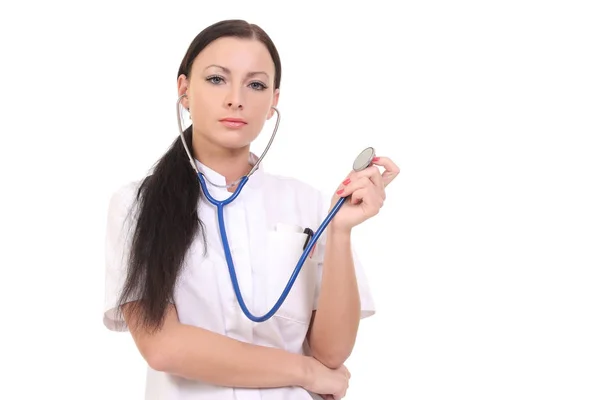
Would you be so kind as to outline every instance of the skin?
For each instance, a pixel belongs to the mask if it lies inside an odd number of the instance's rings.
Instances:
[[[151,334],[138,327],[136,316],[132,314],[127,304],[123,309],[124,316],[139,351],[153,369],[188,378],[231,387],[267,387],[300,386],[325,398],[339,400],[346,395],[350,373],[343,364],[350,355],[356,339],[360,317],[360,301],[351,250],[351,235],[353,227],[378,214],[385,199],[385,189],[398,174],[400,169],[387,157],[377,157],[370,167],[360,172],[350,172],[331,199],[332,207],[340,197],[351,197],[329,225],[318,310],[314,312],[307,337],[312,353],[311,357],[288,353],[282,350],[245,343],[199,328],[179,323],[175,307],[170,307],[164,325],[160,331]],[[274,89],[275,66],[266,47],[258,41],[234,38],[221,38],[208,45],[195,59],[189,76],[180,76],[177,81],[178,95],[186,94],[181,104],[190,111],[193,124],[192,149],[195,157],[210,168],[225,176],[228,183],[249,172],[248,158],[252,141],[257,137],[266,121],[272,117],[279,98],[279,90]],[[239,129],[233,129],[221,124],[220,119],[229,117],[243,119],[248,123]],[[378,167],[385,169],[382,175]]]
[[[224,175],[228,183],[249,172],[248,158],[250,145],[260,132],[266,121],[275,114],[271,107],[276,107],[279,99],[279,89],[273,90],[275,74],[275,66],[266,47],[260,41],[231,38],[222,38],[213,42],[200,53],[193,63],[189,78],[183,75],[178,78],[178,95],[187,94],[182,101],[183,106],[189,110],[193,124],[192,146],[195,157],[210,168]],[[241,129],[229,129],[218,121],[225,117],[242,118],[248,123]]]

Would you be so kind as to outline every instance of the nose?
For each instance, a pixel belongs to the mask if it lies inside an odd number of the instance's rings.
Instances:
[[[234,108],[243,109],[243,108],[242,104],[238,103],[234,103],[230,102],[228,103],[227,104],[228,108]]]
[[[241,94],[241,90],[238,88],[232,87],[227,96],[225,100],[225,103],[228,109],[234,109],[236,108],[240,110],[244,109],[243,108],[243,103]]]

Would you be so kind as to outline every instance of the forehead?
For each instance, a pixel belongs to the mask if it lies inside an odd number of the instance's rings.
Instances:
[[[219,65],[234,71],[244,72],[261,70],[267,72],[272,76],[274,71],[274,63],[268,50],[262,42],[254,39],[245,39],[230,37],[224,37],[216,40],[211,43],[199,53],[194,62],[194,67],[202,70],[211,65]]]

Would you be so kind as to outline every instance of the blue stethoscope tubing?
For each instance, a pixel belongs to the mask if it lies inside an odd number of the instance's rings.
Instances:
[[[197,175],[204,194],[209,202],[217,207],[220,234],[227,264],[232,284],[238,303],[246,317],[255,322],[263,322],[271,318],[279,309],[288,295],[308,256],[318,239],[342,206],[348,197],[341,197],[332,208],[306,246],[288,282],[279,298],[270,311],[261,316],[255,316],[248,309],[243,299],[239,286],[232,256],[227,237],[224,216],[224,207],[236,199],[247,182],[249,178],[256,170],[272,144],[280,122],[280,111],[272,106],[277,115],[275,126],[270,139],[265,149],[249,173],[231,184],[223,186],[215,185],[221,187],[233,187],[237,183],[237,188],[229,198],[221,201],[211,196],[206,184],[206,179],[196,166],[193,156],[185,141],[183,127],[181,111],[181,101],[187,94],[183,94],[178,97],[177,104],[177,117],[180,137],[190,163]],[[356,171],[365,169],[370,163],[376,151],[371,146],[359,154],[352,167]]]
[[[227,264],[234,292],[238,302],[245,316],[252,321],[257,322],[263,322],[269,319],[279,310],[293,286],[304,264],[309,253],[327,226],[342,206],[347,197],[340,198],[328,214],[312,237],[299,259],[295,268],[282,293],[272,308],[265,314],[261,316],[254,316],[248,309],[241,293],[226,232],[224,213],[224,207],[236,199],[245,185],[248,181],[248,176],[241,177],[241,180],[233,194],[225,200],[219,201],[212,197],[209,192],[203,174],[198,172],[199,180],[207,200],[217,208],[220,234]]]

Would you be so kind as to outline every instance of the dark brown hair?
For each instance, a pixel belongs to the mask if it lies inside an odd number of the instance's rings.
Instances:
[[[163,322],[166,308],[173,299],[175,285],[188,249],[199,231],[205,240],[205,229],[197,210],[201,193],[197,176],[191,166],[180,138],[178,135],[165,154],[155,164],[153,172],[142,181],[136,197],[138,211],[135,219],[126,279],[117,306],[121,306],[129,299],[136,299],[135,311],[146,328],[153,330],[160,328]],[[265,45],[271,56],[275,66],[274,90],[279,88],[281,79],[281,64],[278,52],[270,37],[258,26],[242,20],[225,20],[209,26],[199,33],[191,43],[180,65],[177,76],[184,75],[189,78],[192,65],[199,53],[212,42],[223,37],[234,37],[259,40]],[[192,125],[183,132],[188,148],[192,149]]]

